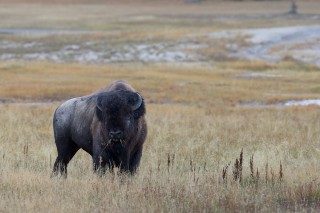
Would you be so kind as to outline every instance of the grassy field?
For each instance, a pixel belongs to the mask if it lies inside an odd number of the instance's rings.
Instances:
[[[314,66],[296,62],[290,59],[275,64],[253,61],[242,61],[221,57],[219,44],[213,44],[215,48],[204,50],[206,54],[220,60],[206,62],[144,63],[137,62],[102,64],[62,63],[27,61],[0,61],[0,212],[242,212],[318,212],[320,205],[320,181],[319,177],[320,163],[320,106],[287,107],[271,105],[291,100],[320,99],[320,69]],[[177,2],[173,8],[155,7],[146,4],[142,7],[133,5],[85,6],[1,5],[0,10],[0,28],[38,28],[92,30],[110,30],[118,33],[109,35],[89,35],[91,39],[109,39],[113,45],[122,42],[133,42],[147,38],[151,41],[178,40],[183,36],[229,29],[300,25],[312,25],[317,23],[312,14],[320,12],[317,1],[305,1],[301,8],[305,13],[296,17],[281,16],[264,16],[272,12],[278,14],[287,9],[287,2],[281,2],[279,8],[272,2],[255,3],[251,2],[238,3],[220,2],[216,5],[209,3],[188,6]],[[133,178],[114,172],[99,178],[93,174],[91,157],[80,150],[69,164],[67,179],[50,177],[54,161],[57,155],[53,137],[52,120],[54,110],[66,99],[90,93],[117,79],[126,79],[144,96],[147,104],[147,118],[149,131],[138,173]],[[82,42],[83,36],[69,35],[65,37],[38,37],[1,35],[2,38],[18,41],[49,40],[58,45],[76,40]],[[239,5],[256,8],[254,17],[247,16],[246,9],[235,10]],[[272,106],[245,106],[241,103],[264,103]]]
[[[17,64],[1,63],[1,97],[7,97],[7,103],[1,105],[0,126],[1,152],[2,159],[0,164],[1,198],[0,205],[3,212],[34,212],[91,211],[102,212],[106,211],[125,212],[194,211],[232,212],[237,211],[253,212],[286,211],[318,211],[320,199],[320,193],[318,173],[320,152],[319,118],[320,108],[315,106],[303,107],[275,107],[257,108],[236,106],[239,101],[276,101],[298,98],[319,97],[319,70],[315,68],[303,67],[288,63],[273,66],[257,63],[231,62],[213,66],[167,65],[146,65],[133,64],[107,66],[24,63]],[[92,165],[90,156],[80,150],[69,165],[69,175],[67,179],[49,179],[56,153],[52,131],[52,116],[61,99],[86,94],[111,81],[119,78],[128,80],[145,96],[147,103],[147,118],[149,126],[149,135],[145,145],[141,166],[136,177],[128,177],[117,174],[108,174],[100,179],[92,173]],[[239,77],[242,73],[256,72],[263,73],[281,73],[281,77],[248,79]],[[243,148],[242,180],[235,179],[234,172],[237,168],[234,164]],[[250,159],[253,155],[253,171],[250,167]],[[283,175],[280,175],[280,163]],[[226,175],[223,171],[227,166]]]

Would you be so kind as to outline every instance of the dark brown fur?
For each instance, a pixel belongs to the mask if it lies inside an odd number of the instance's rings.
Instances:
[[[120,168],[120,172],[129,172],[133,174],[139,166],[144,142],[147,134],[147,128],[146,121],[144,116],[145,112],[144,102],[140,95],[125,81],[116,81],[105,87],[90,95],[76,98],[67,101],[57,108],[55,113],[53,122],[55,141],[57,147],[58,155],[53,168],[53,176],[59,173],[67,175],[67,165],[77,151],[81,148],[90,154],[93,160],[94,170],[103,172],[107,169],[113,169],[115,166]],[[133,109],[136,104],[137,109]]]

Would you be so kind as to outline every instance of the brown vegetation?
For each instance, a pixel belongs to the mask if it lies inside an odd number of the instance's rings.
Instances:
[[[0,83],[0,97],[5,101],[55,101],[88,94],[116,79],[125,79],[132,83],[145,97],[148,103],[172,103],[202,106],[234,106],[238,103],[254,101],[270,103],[294,99],[313,98],[319,97],[318,89],[319,75],[319,69],[310,65],[296,65],[290,61],[276,66],[258,62],[235,61],[226,63],[221,63],[213,65],[197,63],[193,65],[180,63],[170,65],[162,64],[133,64],[129,66],[116,64],[106,66],[100,65],[75,65],[44,63],[10,62],[0,63],[1,76]],[[251,73],[257,73],[262,76],[250,77]]]
[[[287,92],[314,95],[311,91],[318,81],[318,70],[302,71],[292,63],[271,67],[273,72],[281,71],[282,77],[270,80],[266,79],[238,79],[233,76],[252,69],[262,71],[261,67],[271,68],[262,64],[249,65],[244,69],[246,62],[236,62],[227,67],[223,64],[212,67],[177,65],[132,65],[93,66],[56,64],[2,63],[1,68],[1,96],[24,99],[25,95],[32,100],[55,98],[61,99],[84,94],[114,79],[126,77],[147,99],[147,117],[150,131],[145,146],[140,169],[135,177],[120,176],[117,172],[99,178],[93,174],[90,156],[81,150],[70,163],[68,180],[49,178],[56,152],[53,140],[52,127],[52,115],[59,102],[45,103],[9,103],[0,105],[0,121],[1,159],[0,166],[1,195],[0,208],[7,212],[20,212],[99,211],[125,212],[129,209],[134,212],[149,211],[244,211],[249,212],[294,210],[298,211],[315,210],[319,207],[319,158],[318,143],[320,139],[318,116],[320,107],[262,108],[233,107],[230,103],[240,99],[263,99],[270,96],[270,89],[277,91],[274,95],[274,99],[283,99],[282,92]]]

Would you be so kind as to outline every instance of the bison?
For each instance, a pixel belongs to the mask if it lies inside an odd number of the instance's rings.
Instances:
[[[89,95],[71,99],[65,102],[56,109],[53,120],[54,136],[58,154],[53,168],[52,177],[60,174],[66,177],[67,173],[67,166],[69,162],[75,154],[80,148],[84,150],[92,156],[94,171],[103,173],[108,169],[112,169],[119,166],[121,172],[125,172],[134,174],[139,165],[142,154],[143,145],[147,135],[147,126],[145,118],[145,107],[144,100],[140,94],[131,86],[125,81],[119,80],[113,82],[109,85]]]

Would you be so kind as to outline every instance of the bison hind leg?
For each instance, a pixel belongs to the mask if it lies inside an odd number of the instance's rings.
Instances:
[[[67,166],[70,161],[79,149],[79,147],[71,140],[69,140],[65,138],[60,138],[60,140],[56,140],[58,155],[54,164],[53,169],[51,176],[52,177],[56,176],[60,174],[64,177],[66,178],[67,176]]]

